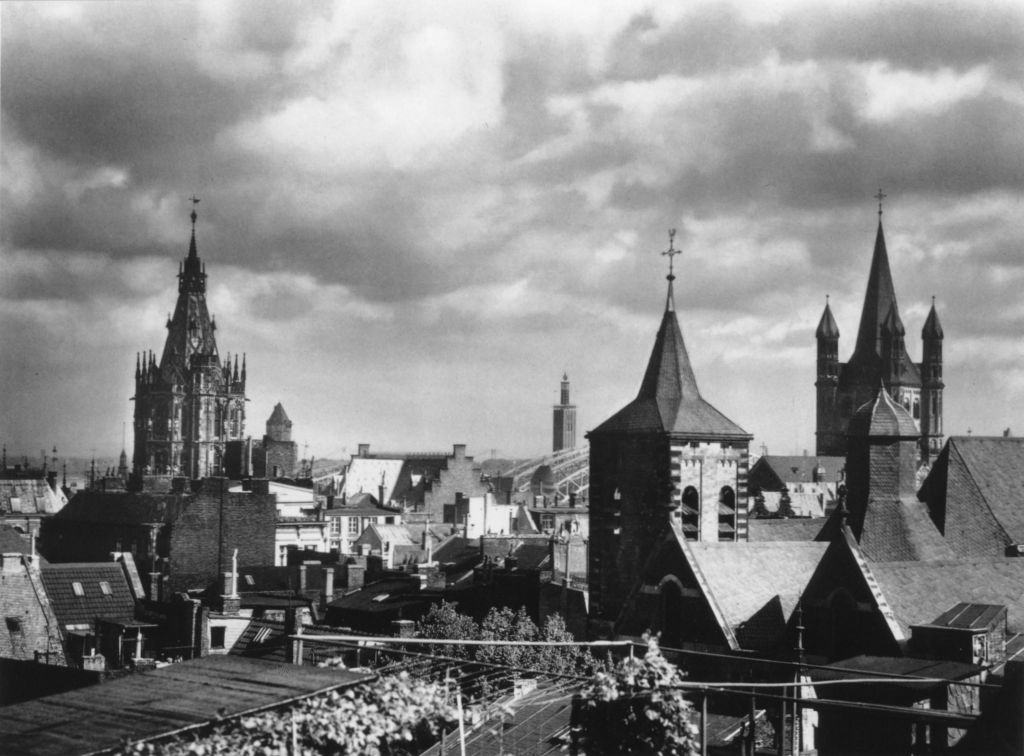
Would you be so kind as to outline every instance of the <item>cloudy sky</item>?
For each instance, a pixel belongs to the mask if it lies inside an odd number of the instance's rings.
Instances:
[[[571,376],[581,429],[591,429],[636,394],[664,304],[666,229],[678,227],[677,309],[703,394],[775,454],[813,449],[815,327],[828,293],[842,333],[841,359],[851,352],[877,223],[875,192],[884,187],[887,245],[912,357],[920,359],[920,330],[933,294],[945,329],[947,433],[1024,432],[1024,128],[1024,7],[1017,3],[879,2],[799,3],[401,2],[2,3],[2,248],[0,252],[0,437],[12,450],[116,453],[131,416],[135,352],[162,349],[165,318],[175,305],[178,262],[187,252],[189,195],[201,197],[197,234],[221,351],[249,355],[249,432],[259,437],[275,402],[282,401],[310,455],[336,456],[366,441],[378,449],[437,450],[464,441],[477,456],[535,454],[550,449],[551,413],[563,369]]]

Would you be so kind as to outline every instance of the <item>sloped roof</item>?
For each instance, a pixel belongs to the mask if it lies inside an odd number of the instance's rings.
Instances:
[[[873,399],[861,406],[850,419],[847,432],[849,436],[864,437],[883,437],[916,438],[920,436],[920,432],[917,428],[913,419],[907,410],[893,400],[884,387],[880,384]]]
[[[1024,630],[1024,558],[1005,558],[994,560],[974,560],[931,562],[871,562],[869,568],[901,627],[908,636],[910,625],[929,624],[945,609],[963,601],[1008,606],[1008,628],[1015,633]]]
[[[81,491],[73,497],[70,502],[54,517],[68,520],[120,524],[141,524],[170,522],[181,512],[185,505],[185,497],[175,494],[133,493]]]
[[[348,499],[361,492],[367,493],[379,498],[379,486],[384,485],[383,503],[392,499],[394,490],[405,465],[405,461],[401,459],[387,459],[355,457],[351,461],[346,474],[343,491]]]
[[[804,482],[813,482],[814,470],[820,465],[825,471],[825,480],[837,481],[839,472],[845,468],[845,457],[839,456],[763,455],[752,465],[751,474],[759,467],[767,467],[778,479],[779,483]]]
[[[797,518],[748,518],[748,541],[753,542],[773,542],[814,541],[824,526],[827,518],[812,518],[801,517]]]
[[[954,559],[955,554],[929,516],[926,505],[913,499],[903,500],[882,500],[871,498],[868,503],[859,540],[861,548],[867,558],[874,561],[916,560],[921,561]]]
[[[135,598],[125,576],[122,566],[115,562],[105,563],[69,563],[45,565],[41,571],[43,583],[57,619],[63,629],[67,630],[69,625],[88,625],[95,630],[95,620],[100,619],[127,622],[134,620]],[[74,583],[81,585],[82,596],[76,595]],[[105,583],[110,592],[105,594],[100,583]]]
[[[703,399],[699,391],[674,309],[671,278],[667,304],[638,395],[635,399],[590,433],[667,433],[698,438],[748,440],[753,437]]]
[[[66,496],[59,488],[55,492],[45,478],[15,477],[17,478],[0,478],[0,515],[19,514],[52,514],[58,512],[67,502]]]
[[[685,542],[677,531],[676,536],[685,551],[692,555],[694,570],[701,573],[714,600],[741,646],[747,648],[765,647],[778,637],[795,608],[806,584],[828,547],[827,543],[811,541],[795,542],[749,542],[743,543]]]
[[[274,407],[272,413],[268,419],[266,424],[281,425],[290,425],[291,423],[282,405],[279,401]]]
[[[950,451],[949,464],[958,466],[965,470],[984,499],[984,504],[1006,533],[1011,543],[1024,543],[1024,438],[957,436],[950,438],[947,445]]]
[[[391,546],[412,546],[416,544],[409,530],[402,525],[393,525],[371,523],[355,542],[356,545],[369,542],[369,532],[373,530],[382,544],[386,542],[391,544]]]
[[[1004,607],[998,605],[961,602],[944,612],[928,624],[933,627],[942,627],[972,629],[983,629],[988,627],[1001,613]]]

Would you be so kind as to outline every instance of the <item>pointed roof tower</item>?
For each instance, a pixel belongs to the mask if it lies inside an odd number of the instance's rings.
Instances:
[[[215,327],[208,310],[205,298],[207,274],[197,252],[195,228],[197,217],[195,207],[200,200],[192,196],[193,209],[190,214],[192,225],[188,254],[179,268],[179,294],[174,312],[168,323],[168,334],[159,365],[162,380],[169,384],[183,382],[193,355],[209,358],[215,363],[219,362],[218,352],[214,334]]]
[[[834,318],[829,305],[828,298],[826,298],[826,304],[816,331],[816,339],[839,339],[840,333],[837,324]]]
[[[932,305],[922,330],[922,340],[943,340],[944,336],[940,321],[939,320],[935,306],[935,298],[932,296]]]
[[[753,437],[701,397],[676,315],[674,302],[672,257],[680,252],[672,246],[674,231],[670,235],[670,249],[663,253],[669,256],[670,268],[665,309],[638,395],[632,402],[596,428],[593,432],[663,433],[705,439],[749,439]]]

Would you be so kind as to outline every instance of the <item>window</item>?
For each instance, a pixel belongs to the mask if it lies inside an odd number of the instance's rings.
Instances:
[[[100,592],[105,596],[112,596],[112,591],[110,583],[107,581],[100,581],[99,584]]]
[[[82,583],[77,581],[73,581],[71,585],[74,595],[80,597],[84,597],[85,593],[84,588]]]
[[[554,529],[555,523],[555,519],[553,514],[547,513],[541,513],[541,529],[544,531],[550,531]]]
[[[339,537],[341,534],[341,517],[333,517],[329,519],[329,532],[330,536],[335,537]]]
[[[247,574],[243,576],[245,581],[248,586],[255,586],[255,580],[251,574]]]
[[[354,517],[348,517],[347,520],[347,524],[348,534],[351,536],[358,536],[360,533],[359,526],[359,522],[358,518]]]
[[[12,634],[22,633],[22,629],[21,618],[10,616],[5,618],[7,630]]]
[[[225,642],[226,628],[222,626],[220,627],[210,627],[211,639],[211,648],[216,649],[223,649],[225,646]]]

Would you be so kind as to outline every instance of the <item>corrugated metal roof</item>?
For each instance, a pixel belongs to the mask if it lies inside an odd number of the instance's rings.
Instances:
[[[0,718],[0,753],[39,756],[64,756],[117,748],[126,740],[149,739],[224,718],[285,704],[300,698],[371,680],[375,676],[340,670],[288,665],[236,656],[207,657],[113,680],[99,685],[5,707]]]

